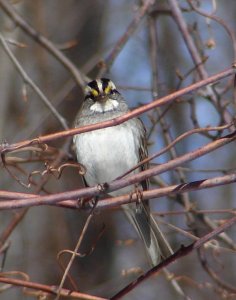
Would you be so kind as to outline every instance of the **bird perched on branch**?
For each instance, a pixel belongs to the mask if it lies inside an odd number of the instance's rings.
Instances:
[[[87,171],[84,177],[85,181],[88,186],[93,186],[111,181],[125,173],[147,157],[147,143],[144,126],[140,119],[134,118],[119,125],[75,135],[73,140],[75,145],[76,153],[78,162],[85,166]],[[85,99],[83,105],[76,118],[75,127],[79,127],[109,120],[123,115],[129,111],[128,105],[111,80],[104,78],[89,82],[85,88]],[[130,204],[126,204],[122,206],[129,220],[133,225],[143,241],[151,265],[157,265],[162,259],[173,253],[169,245],[151,214],[148,201],[138,203],[139,209],[135,203]],[[112,196],[118,196],[122,194],[132,193],[138,186],[131,185],[109,193]],[[144,190],[148,190],[148,180],[144,180],[139,184],[138,188]],[[132,172],[133,174],[147,168],[147,164]]]

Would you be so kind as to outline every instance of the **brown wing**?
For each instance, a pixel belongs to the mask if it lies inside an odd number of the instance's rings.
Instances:
[[[141,137],[141,141],[139,151],[139,156],[140,160],[138,161],[141,161],[148,157],[147,141],[146,136],[146,129],[143,123],[140,119],[138,119],[143,130],[142,131],[143,133]],[[141,182],[141,183],[143,190],[148,190],[149,186],[149,179],[147,179]],[[140,167],[140,171],[143,171],[148,169],[149,165],[149,163],[145,163]]]

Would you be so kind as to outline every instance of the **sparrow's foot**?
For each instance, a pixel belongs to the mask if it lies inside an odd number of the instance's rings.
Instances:
[[[108,183],[104,182],[106,183],[98,184],[97,187],[98,191],[103,194],[106,193],[106,192],[109,187]]]
[[[86,204],[90,202],[91,201],[91,197],[83,197],[77,200],[77,208],[83,209],[81,208],[86,208]]]
[[[135,189],[133,193],[134,194],[135,194],[137,199],[136,204],[136,213],[141,213],[143,205],[142,203],[143,199],[143,191],[140,187],[136,186],[135,185]]]

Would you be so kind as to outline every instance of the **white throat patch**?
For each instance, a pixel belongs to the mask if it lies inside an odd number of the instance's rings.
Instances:
[[[117,108],[119,104],[117,100],[109,99],[107,101],[103,103],[99,102],[95,102],[90,108],[90,110],[94,111],[95,112],[102,112],[100,113],[111,111],[116,109],[114,108]]]

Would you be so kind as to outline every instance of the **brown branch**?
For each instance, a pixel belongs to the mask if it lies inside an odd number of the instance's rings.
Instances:
[[[11,220],[8,225],[2,233],[0,237],[0,243],[2,244],[6,243],[5,242],[9,237],[13,231],[21,221],[24,217],[28,211],[28,207],[27,207],[19,212],[18,212],[17,216],[13,216]],[[46,174],[39,182],[37,185],[35,192],[36,194],[40,192],[42,190],[44,190],[44,186],[49,178],[50,178],[49,174]],[[64,152],[68,145],[68,143],[67,141],[63,147],[62,146],[62,151],[59,152],[54,160],[54,166],[58,165],[64,156],[63,151],[64,149]],[[29,195],[27,194],[23,194],[22,196],[24,197],[23,195]],[[30,197],[31,196],[32,198],[32,194],[28,196]],[[45,150],[48,149],[46,146]]]
[[[199,248],[212,239],[229,228],[236,223],[236,217],[233,217],[217,228],[196,241],[188,246],[183,246],[177,251],[172,255],[153,268],[142,275],[132,282],[118,293],[110,299],[115,300],[119,299],[125,295],[126,295],[138,285],[142,283],[145,280],[149,278],[153,275],[158,273],[164,268],[165,268],[180,258],[185,256],[193,252],[193,250],[199,249]]]
[[[226,209],[208,209],[210,210],[205,209],[199,210],[194,208],[194,213],[199,214],[225,214],[236,215],[236,212],[234,208]],[[153,215],[161,217],[171,215],[183,215],[187,213],[187,211],[185,210],[176,210],[174,211],[160,211],[151,213],[153,214]]]
[[[189,33],[187,25],[184,18],[183,19],[182,13],[177,0],[168,0],[172,13],[173,16],[182,35],[190,54],[196,66],[199,73],[201,79],[204,79],[208,77],[207,73],[203,65],[202,64],[202,60],[195,45],[192,37]]]
[[[16,25],[20,27],[24,32],[30,36],[37,42],[42,46],[58,60],[73,76],[78,85],[79,85],[83,88],[85,84],[85,80],[87,79],[63,53],[55,47],[55,45],[48,39],[38,32],[19,15],[8,1],[4,0],[0,0],[0,6]]]
[[[184,95],[192,92],[209,84],[214,83],[224,78],[235,74],[235,65],[206,79],[200,81],[180,90],[175,92],[171,94],[155,100],[126,114],[111,120],[78,128],[63,131],[42,136],[31,140],[27,140],[10,145],[4,144],[0,146],[0,153],[4,153],[21,148],[34,144],[38,144],[43,143],[70,136],[77,134],[108,127],[118,125],[130,119],[148,111],[154,108],[170,103],[180,97]],[[229,123],[232,121],[230,119]]]
[[[55,300],[59,300],[60,296],[61,296],[61,292],[63,288],[64,283],[71,267],[75,258],[76,258],[78,252],[85,235],[85,234],[87,231],[90,223],[94,215],[95,210],[97,203],[97,201],[96,201],[85,223],[83,227],[82,231],[75,248],[73,252],[65,270],[59,286]]]
[[[15,228],[24,217],[27,212],[27,209],[23,209],[25,210],[16,213],[12,218],[10,222],[6,228],[3,231],[0,236],[0,247],[4,246],[3,245],[9,237],[14,230]]]
[[[236,173],[228,175],[222,176],[209,179],[205,179],[188,183],[181,184],[177,185],[174,185],[162,188],[154,189],[147,191],[143,192],[142,199],[145,200],[167,196],[185,193],[185,192],[196,191],[216,187],[222,185],[230,184],[236,182]],[[132,199],[130,195],[125,195],[113,198],[109,198],[99,201],[98,205],[98,209],[102,209],[116,207],[128,203],[137,201],[137,197],[134,193],[134,195],[132,195]],[[0,204],[0,210],[1,208],[1,202]]]
[[[43,196],[38,196],[33,194],[17,193],[8,192],[4,191],[0,191],[0,198],[11,199],[10,201],[4,200],[0,200],[0,210],[18,208],[33,206],[48,205],[54,205],[58,204],[60,206],[74,208],[79,208],[76,200],[70,200],[73,199],[77,199],[80,197],[98,195],[99,193],[98,187],[93,187],[91,188],[85,188],[77,190],[66,192]],[[192,191],[205,189],[233,183],[236,182],[236,173],[228,175],[201,180],[193,182],[176,185],[145,191],[142,194],[142,199],[144,200],[179,194]],[[128,203],[135,202],[139,199],[135,193],[132,195],[125,195],[117,197],[100,200],[97,206],[97,209],[104,209],[116,207]]]
[[[0,41],[6,53],[7,54],[19,73],[22,77],[25,83],[29,85],[39,97],[42,101],[45,104],[52,114],[58,121],[64,129],[68,129],[68,126],[65,119],[62,117],[46,96],[41,90],[27,74],[14,55],[10,49],[7,43],[1,33],[0,34]]]
[[[173,147],[175,145],[185,138],[197,133],[200,133],[212,131],[221,131],[226,129],[233,125],[233,122],[230,124],[215,127],[197,128],[190,130],[189,131],[182,134],[172,141],[170,141],[168,145],[159,151],[155,153],[143,160],[131,169],[117,178],[115,179],[119,179],[122,178],[138,168],[144,164],[163,154]]]
[[[206,258],[203,252],[200,248],[198,252],[200,260],[200,261],[203,268],[209,275],[212,279],[213,280],[217,283],[217,285],[226,290],[235,294],[236,294],[236,288],[233,286],[229,284],[219,277],[216,273],[210,266],[208,263]]]
[[[131,177],[121,179],[110,183],[108,188],[105,192],[110,192],[119,189],[128,185],[134,184],[142,181],[148,178],[162,173],[175,168],[185,163],[193,160],[215,150],[220,147],[235,140],[236,138],[236,132],[227,136],[221,138],[215,141],[211,142],[204,146],[194,151],[187,153],[161,165],[159,165],[151,169],[146,170],[135,175],[129,176]]]
[[[223,19],[222,19],[216,15],[212,13],[210,13],[210,14],[200,9],[196,6],[192,0],[187,0],[187,1],[193,10],[197,12],[199,14],[205,17],[213,20],[222,26],[225,30],[229,36],[231,38],[233,47],[234,55],[234,60],[236,57],[236,39],[235,35],[233,31],[229,26],[229,25],[225,23]]]
[[[168,0],[172,13],[173,16],[185,42],[188,50],[193,61],[196,66],[196,69],[201,79],[205,79],[208,78],[208,74],[203,64],[202,63],[202,59],[200,55],[192,37],[188,30],[187,24],[183,16],[177,0]],[[219,108],[220,102],[219,104],[217,99],[216,94],[213,89],[209,86],[208,88],[207,86],[207,92],[216,108],[220,109]],[[230,114],[225,108],[223,112],[222,111],[222,116],[225,122],[229,123],[231,118]]]
[[[2,277],[0,272],[0,282],[23,287],[28,288],[39,290],[46,293],[50,295],[56,295],[57,287],[55,286],[51,286],[34,282],[12,278]],[[66,297],[74,298],[75,299],[94,300],[107,300],[107,298],[103,298],[83,293],[73,291],[66,289],[62,289],[61,292],[61,296]]]
[[[123,48],[131,36],[135,31],[137,29],[143,18],[151,6],[156,1],[152,0],[146,0],[143,5],[142,5],[129,25],[126,31],[120,38],[111,52],[106,59],[103,65],[98,77],[102,77],[100,76],[105,73],[111,66],[116,58]]]

